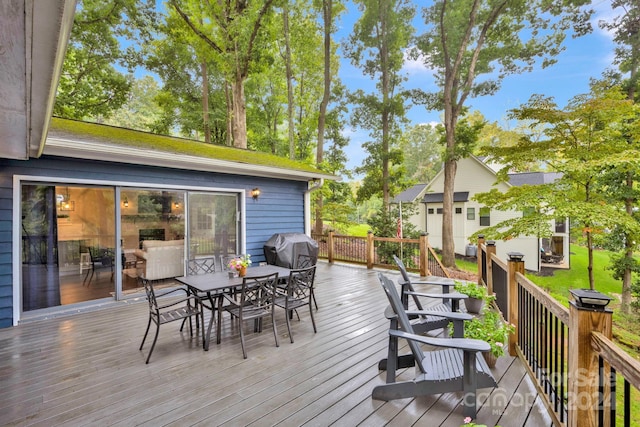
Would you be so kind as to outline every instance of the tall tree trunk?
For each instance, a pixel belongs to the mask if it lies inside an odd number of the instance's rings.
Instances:
[[[247,149],[246,121],[246,111],[244,89],[244,79],[240,73],[237,72],[231,88],[232,98],[232,124],[233,146],[237,148]]]
[[[593,239],[591,231],[587,231],[586,234],[587,239],[588,257],[588,264],[587,269],[588,271],[589,289],[594,290],[595,288],[595,284],[593,268]]]
[[[389,179],[390,181],[389,170],[389,152],[390,114],[389,95],[391,91],[390,74],[388,57],[389,53],[388,44],[386,11],[381,4],[380,30],[382,41],[380,48],[380,56],[382,63],[381,67],[382,93],[382,114],[381,118],[382,122],[382,183],[383,205],[386,212],[389,208],[390,194]]]
[[[226,107],[227,112],[226,117],[226,146],[232,146],[233,142],[233,127],[232,123],[233,111],[233,98],[231,95],[230,85],[226,81],[224,84],[225,89]]]
[[[288,128],[289,150],[289,158],[293,160],[295,156],[294,122],[293,117],[294,112],[293,101],[293,87],[292,80],[291,57],[290,37],[289,30],[289,11],[286,1],[283,10],[283,22],[285,42],[285,63],[287,86],[287,106]]]
[[[447,80],[444,92],[444,119],[446,138],[446,146],[444,166],[443,210],[442,231],[442,262],[445,267],[450,268],[455,267],[455,246],[453,236],[453,197],[455,180],[457,169],[457,161],[455,155],[455,148],[457,116],[457,110],[452,99],[453,87],[453,77]]]
[[[324,78],[323,76],[324,86],[323,97],[321,101],[318,122],[318,138],[316,154],[316,164],[320,165],[323,161],[324,137],[327,109],[330,98],[331,86],[331,35],[332,13],[332,0],[323,0],[322,4],[323,10],[324,42]],[[316,200],[316,204],[315,227],[316,233],[321,234],[323,230],[323,222],[322,218],[323,200],[322,193],[318,190]]]
[[[202,98],[203,120],[203,126],[205,139],[205,143],[211,144],[211,132],[209,124],[209,96],[207,68],[206,63],[203,61],[201,64],[202,92]]]

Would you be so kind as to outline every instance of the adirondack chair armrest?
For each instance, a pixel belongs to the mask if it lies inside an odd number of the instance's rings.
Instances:
[[[449,286],[453,287],[456,283],[451,279],[445,281],[441,280],[420,280],[416,281],[411,279],[411,283],[414,285],[428,285],[445,286]]]
[[[461,349],[459,350],[474,352],[479,352],[490,351],[491,347],[487,342],[481,340],[464,338],[436,338],[408,333],[400,330],[389,329],[389,335],[417,342],[428,345],[439,347]]]
[[[446,318],[453,320],[460,320],[464,321],[473,319],[472,315],[466,313],[456,312],[451,312],[428,310],[423,310],[419,311],[406,311],[408,316],[436,316]]]
[[[435,298],[446,299],[452,299],[461,300],[466,299],[469,297],[465,294],[455,292],[449,293],[424,293],[408,291],[405,293],[408,295],[413,295],[421,297]]]

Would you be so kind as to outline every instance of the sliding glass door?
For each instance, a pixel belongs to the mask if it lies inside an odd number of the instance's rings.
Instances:
[[[175,284],[173,278],[186,274],[190,260],[208,258],[215,260],[216,268],[220,268],[220,255],[237,254],[240,250],[240,198],[237,192],[190,192],[186,190],[124,187],[90,185],[23,182],[21,186],[21,291],[23,312],[107,298],[123,298],[128,294],[141,292],[138,277],[142,276],[154,281],[159,286],[171,286]],[[116,191],[120,191],[120,204],[116,210]]]
[[[188,194],[188,213],[189,220],[188,233],[188,260],[207,258],[212,258],[216,260],[217,268],[220,268],[220,256],[239,253],[239,219],[238,196],[234,193],[198,193],[194,192]]]

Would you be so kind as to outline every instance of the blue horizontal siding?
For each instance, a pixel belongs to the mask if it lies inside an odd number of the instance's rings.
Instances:
[[[306,182],[293,181],[167,168],[126,164],[104,161],[70,159],[52,156],[43,156],[42,158],[23,161],[0,159],[0,327],[12,326],[12,247],[11,242],[13,225],[12,218],[13,176],[17,174],[38,177],[46,177],[79,180],[91,180],[138,183],[190,187],[210,187],[235,189],[244,188],[248,195],[253,188],[258,187],[262,190],[259,199],[255,200],[248,196],[245,205],[246,246],[255,263],[264,261],[263,245],[273,234],[285,232],[304,232],[304,192],[307,187]]]

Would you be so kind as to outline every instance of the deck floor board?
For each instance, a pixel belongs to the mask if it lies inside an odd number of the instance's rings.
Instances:
[[[318,332],[314,334],[307,309],[300,309],[301,322],[295,316],[291,323],[295,343],[290,343],[283,310],[277,312],[277,329],[280,345],[276,348],[271,323],[266,321],[261,333],[254,333],[251,321],[244,324],[248,359],[242,359],[238,324],[224,316],[221,345],[212,341],[209,352],[202,351],[201,328],[190,337],[187,328],[181,333],[177,324],[163,325],[149,365],[143,363],[151,343],[149,337],[142,352],[138,350],[147,321],[147,303],[139,297],[108,308],[29,321],[15,327],[0,330],[0,425],[31,426],[137,425],[156,426],[212,425],[353,426],[460,426],[463,422],[460,392],[387,402],[370,399],[373,387],[385,381],[385,373],[377,370],[377,362],[386,355],[388,322],[383,315],[386,299],[374,271],[359,267],[319,262],[316,282],[319,310],[314,311]],[[550,425],[550,420],[519,360],[507,356],[500,358],[494,372],[500,387],[481,391],[477,422],[503,426]],[[398,371],[399,378],[412,379],[413,368]],[[392,271],[387,273],[395,280],[400,276]],[[401,352],[407,352],[406,344],[401,343]]]

